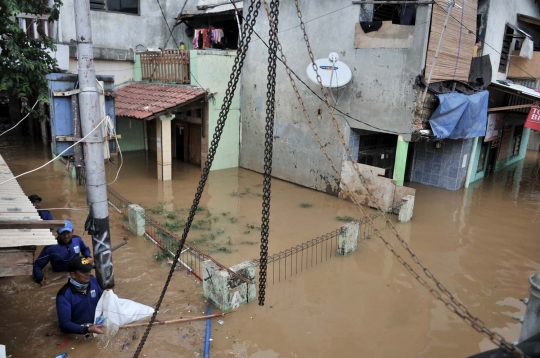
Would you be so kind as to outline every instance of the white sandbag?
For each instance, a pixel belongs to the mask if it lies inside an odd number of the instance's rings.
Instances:
[[[148,306],[126,299],[119,298],[112,290],[105,290],[97,305],[95,314],[96,322],[101,315],[106,319],[104,325],[107,330],[111,333],[107,335],[113,336],[117,331],[119,326],[127,324],[147,317],[153,314],[154,310],[152,307]]]

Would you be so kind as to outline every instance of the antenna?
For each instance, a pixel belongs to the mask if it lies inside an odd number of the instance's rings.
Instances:
[[[310,80],[318,85],[317,74],[318,73],[321,79],[322,86],[330,89],[330,93],[336,105],[338,104],[340,98],[343,94],[347,85],[352,80],[352,73],[349,67],[344,63],[339,60],[339,55],[335,52],[331,52],[327,58],[315,60],[315,65],[317,66],[317,72],[313,69],[313,64],[309,64],[306,70],[307,75]],[[336,90],[336,94],[337,100],[334,96],[333,90]],[[339,94],[339,89],[342,89],[341,94]]]

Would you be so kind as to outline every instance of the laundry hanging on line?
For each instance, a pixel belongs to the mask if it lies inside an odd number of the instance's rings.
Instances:
[[[212,48],[213,45],[218,45],[223,46],[225,42],[225,37],[223,29],[195,29],[195,33],[193,39],[193,49],[199,49]]]

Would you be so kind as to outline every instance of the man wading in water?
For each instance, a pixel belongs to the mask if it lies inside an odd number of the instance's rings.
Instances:
[[[93,261],[90,250],[81,237],[73,234],[73,224],[69,221],[65,220],[65,227],[58,229],[57,244],[44,247],[38,258],[35,261],[33,267],[33,273],[35,282],[44,286],[50,283],[49,281],[44,279],[42,271],[50,260],[53,271],[60,272],[67,272],[69,260],[82,254],[92,265]]]
[[[94,268],[89,259],[77,256],[69,260],[68,264],[68,268],[70,275],[70,280],[59,291],[56,298],[56,306],[59,325],[63,333],[83,334],[92,333],[102,334],[101,325],[93,325],[97,304],[103,292],[95,277],[90,274],[91,270]]]

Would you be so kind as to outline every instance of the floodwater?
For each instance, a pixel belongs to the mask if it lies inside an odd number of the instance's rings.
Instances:
[[[286,279],[267,286],[265,307],[252,302],[223,317],[223,324],[212,321],[212,340],[211,356],[216,357],[452,357],[467,356],[492,348],[492,344],[449,311],[416,282],[376,238],[360,242],[357,252],[345,257],[336,257]],[[417,189],[413,222],[396,225],[400,233],[441,282],[489,326],[510,341],[518,340],[520,324],[511,317],[523,315],[525,306],[518,300],[528,295],[528,276],[540,268],[540,246],[537,241],[540,219],[539,153],[530,152],[524,161],[464,190],[454,192],[412,184]],[[131,357],[143,331],[137,328],[137,339],[133,341],[131,331],[122,333],[111,343],[96,339],[88,341],[72,336],[65,348],[56,348],[68,336],[45,336],[58,331],[53,298],[64,280],[59,280],[45,288],[38,288],[29,277],[0,278],[0,342],[13,357],[52,357],[65,351],[72,357]],[[231,265],[259,257],[258,241],[261,207],[261,175],[242,169],[212,172],[200,204],[206,209],[198,214],[199,228],[191,231],[189,240],[224,264]],[[275,253],[336,229],[342,224],[336,217],[361,217],[351,203],[285,182],[273,180],[270,253]],[[155,153],[126,153],[124,164],[114,189],[129,200],[154,211],[160,220],[174,228],[191,204],[200,172],[197,168],[179,163],[173,165],[173,182],[161,183],[156,181]],[[155,261],[156,248],[152,243],[129,234],[121,217],[110,209],[113,245],[127,238],[128,244],[114,252],[116,294],[151,306],[156,302],[168,272],[168,263]],[[43,207],[86,208],[85,193],[68,175],[62,163],[56,162],[46,168],[21,178],[19,182],[27,194],[38,193],[44,198]],[[195,357],[203,354],[204,322],[154,327],[143,351],[146,357]],[[183,271],[176,271],[158,318],[167,319],[200,315],[206,306],[200,282]],[[0,141],[0,152],[16,174],[29,170],[50,159],[49,151],[38,142],[13,135]],[[80,235],[86,215],[84,210],[54,210],[55,217],[72,220]],[[108,181],[114,180],[116,167],[108,165]],[[126,340],[131,344],[121,352],[121,346]],[[387,230],[387,237],[398,246]]]

